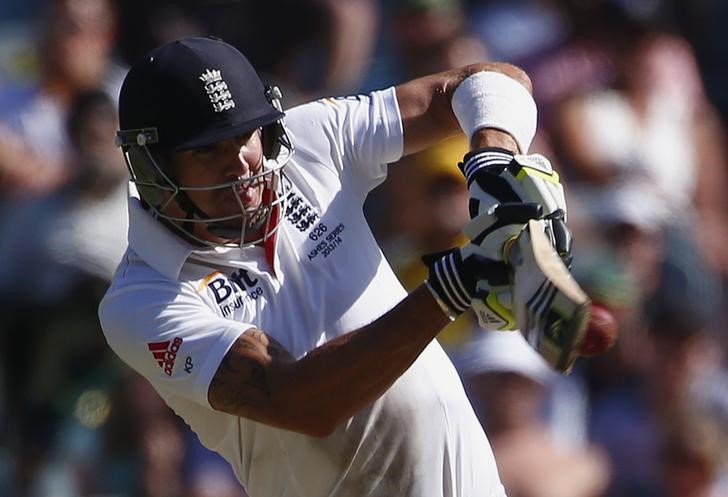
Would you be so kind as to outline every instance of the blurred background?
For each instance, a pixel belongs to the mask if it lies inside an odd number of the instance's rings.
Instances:
[[[728,34],[728,2],[718,0],[304,0],[2,0],[0,8],[0,298],[0,497],[140,496],[145,497],[246,496],[224,461],[202,447],[194,434],[156,396],[147,382],[121,364],[105,345],[95,310],[126,244],[125,165],[112,141],[117,125],[116,99],[126,68],[150,48],[182,36],[212,34],[231,42],[247,55],[267,82],[282,87],[286,108],[317,97],[365,92],[470,62],[496,59],[521,65],[531,76],[539,109],[539,130],[531,151],[546,154],[563,176],[575,242],[574,274],[593,299],[619,316],[620,336],[615,348],[597,358],[579,360],[571,376],[557,376],[527,347],[518,333],[489,334],[478,329],[466,314],[440,337],[460,371],[469,395],[490,438],[509,497],[715,497],[728,495],[728,379],[725,350],[728,309],[724,287],[728,274]],[[465,139],[453,139],[391,167],[389,180],[371,195],[365,207],[376,235],[405,285],[412,288],[425,277],[419,255],[454,245],[467,218],[467,191],[455,166],[467,149]]]

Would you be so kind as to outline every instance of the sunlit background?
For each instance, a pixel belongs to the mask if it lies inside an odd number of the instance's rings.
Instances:
[[[285,108],[319,97],[365,92],[470,62],[499,59],[520,65],[530,73],[539,110],[539,130],[531,151],[549,156],[566,185],[575,256],[573,272],[594,300],[617,314],[621,332],[617,345],[604,356],[579,360],[571,376],[546,372],[517,340],[486,338],[465,315],[440,336],[452,356],[494,449],[510,497],[714,497],[728,494],[727,445],[728,399],[725,346],[727,309],[723,290],[728,274],[728,35],[728,2],[717,0],[249,0],[1,0],[0,11],[0,321],[0,497],[140,496],[145,497],[245,496],[226,463],[207,450],[140,377],[126,368],[106,347],[95,309],[126,246],[125,165],[112,140],[117,126],[116,99],[126,68],[149,49],[180,36],[214,34],[246,53],[266,81],[282,87]],[[415,287],[426,275],[418,256],[456,244],[466,216],[467,193],[456,165],[467,149],[464,138],[456,138],[391,167],[389,180],[371,195],[365,208],[379,241],[406,287]]]

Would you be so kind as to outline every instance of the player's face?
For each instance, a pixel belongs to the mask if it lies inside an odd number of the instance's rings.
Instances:
[[[241,214],[241,203],[246,210],[255,209],[261,205],[266,182],[262,177],[248,183],[244,181],[260,172],[263,164],[263,155],[260,131],[257,130],[247,134],[216,142],[208,146],[176,153],[172,158],[174,172],[179,185],[183,187],[210,188],[198,190],[187,190],[186,194],[195,205],[211,218],[219,218]],[[208,232],[203,223],[198,235],[213,241],[219,241],[220,237]],[[222,223],[220,226],[234,230],[242,225],[240,218]],[[236,181],[243,181],[233,187],[211,188],[219,185]]]

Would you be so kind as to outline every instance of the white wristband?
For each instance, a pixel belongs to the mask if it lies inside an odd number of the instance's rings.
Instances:
[[[516,141],[522,154],[526,154],[535,135],[537,123],[537,110],[535,102],[529,91],[517,81],[501,73],[489,71],[481,71],[466,78],[456,89],[452,97],[451,106],[461,128],[470,140],[476,131],[483,128],[495,128],[509,133]]]

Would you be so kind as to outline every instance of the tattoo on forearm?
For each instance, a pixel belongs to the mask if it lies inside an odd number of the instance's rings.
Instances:
[[[262,365],[258,363],[251,363],[251,370],[250,377],[246,384],[252,387],[257,389],[267,397],[270,397],[270,391],[267,378],[266,372]]]
[[[260,330],[250,330],[238,338],[224,358],[210,386],[209,400],[215,408],[229,412],[240,413],[250,407],[264,403],[270,399],[271,393],[267,368],[270,363],[290,356],[278,343],[271,339]]]

